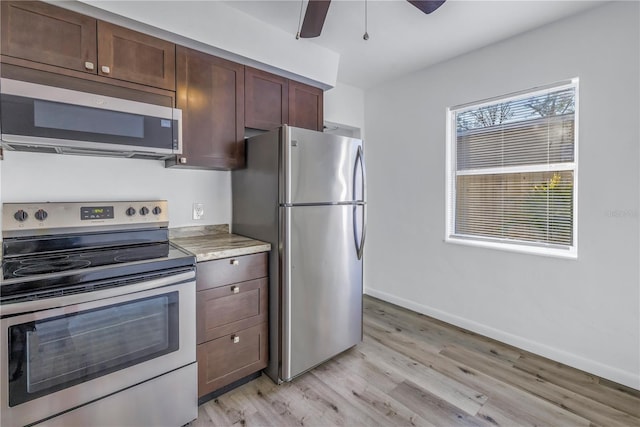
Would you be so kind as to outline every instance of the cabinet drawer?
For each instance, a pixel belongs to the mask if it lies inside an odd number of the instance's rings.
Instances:
[[[267,252],[263,253],[203,262],[197,264],[196,288],[198,291],[244,281],[265,277],[267,276]]]
[[[198,396],[201,397],[237,380],[267,367],[267,322],[219,338],[197,346],[198,378]]]
[[[268,289],[268,278],[263,278],[197,292],[197,342],[202,343],[263,322],[267,322],[268,299],[267,295]]]

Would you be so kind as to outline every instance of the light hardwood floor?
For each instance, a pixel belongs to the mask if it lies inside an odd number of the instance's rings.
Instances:
[[[200,406],[198,419],[191,424],[195,427],[210,426],[496,426],[640,426],[640,392],[478,335],[470,332],[370,297],[365,297],[364,312],[364,338],[361,344],[289,383],[277,386],[265,375]]]

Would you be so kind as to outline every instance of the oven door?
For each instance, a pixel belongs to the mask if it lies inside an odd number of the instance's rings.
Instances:
[[[20,426],[36,422],[90,402],[195,362],[195,281],[185,282],[141,291],[111,296],[107,298],[8,317],[1,320],[2,347],[0,351],[2,371],[1,394],[2,426]],[[124,292],[119,288],[113,288],[111,293]],[[167,279],[157,279],[158,285],[165,283]],[[158,390],[160,394],[171,390]]]

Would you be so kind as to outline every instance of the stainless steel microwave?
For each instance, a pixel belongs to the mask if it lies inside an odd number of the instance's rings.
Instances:
[[[181,110],[168,107],[72,90],[2,78],[0,82],[0,135],[2,146],[8,150],[139,158],[162,159],[171,157],[182,152],[182,137]]]

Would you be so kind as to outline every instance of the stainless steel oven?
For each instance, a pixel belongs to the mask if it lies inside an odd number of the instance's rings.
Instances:
[[[166,223],[166,201],[149,202],[25,204],[3,204],[3,254],[0,290],[0,365],[2,372],[0,383],[1,423],[3,427],[39,424],[48,425],[117,426],[181,426],[197,417],[197,394],[195,351],[195,257],[169,244]]]

